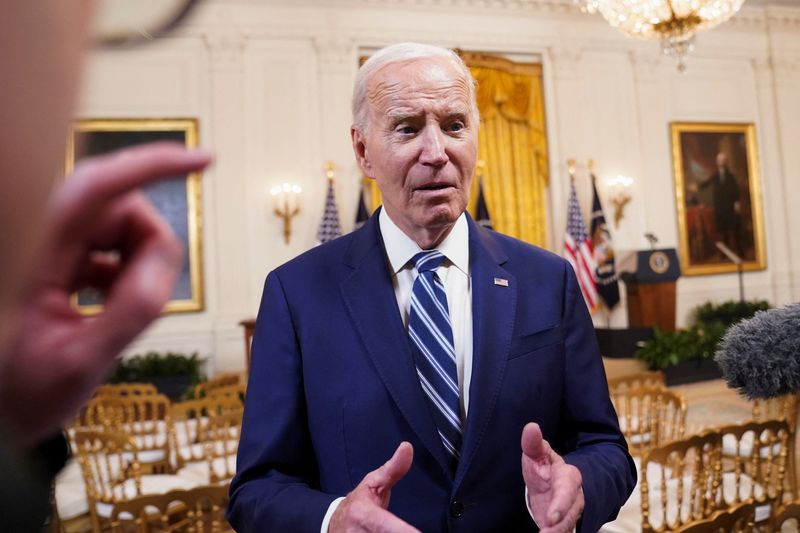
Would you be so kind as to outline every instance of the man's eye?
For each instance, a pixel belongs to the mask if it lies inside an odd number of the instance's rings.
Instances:
[[[400,126],[395,130],[399,133],[404,135],[408,135],[412,134],[416,132],[415,128],[411,126]]]
[[[457,121],[450,124],[449,129],[452,132],[458,132],[464,129],[465,128],[465,124],[463,122]]]

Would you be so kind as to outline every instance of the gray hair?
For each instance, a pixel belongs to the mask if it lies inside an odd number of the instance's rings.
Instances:
[[[435,58],[440,57],[448,59],[461,71],[468,85],[472,118],[476,123],[479,119],[476,98],[475,81],[469,69],[458,55],[452,50],[436,46],[409,42],[392,45],[382,48],[368,58],[357,73],[353,91],[352,108],[354,126],[366,133],[367,127],[367,93],[369,85],[373,76],[384,67],[390,64],[420,58]]]

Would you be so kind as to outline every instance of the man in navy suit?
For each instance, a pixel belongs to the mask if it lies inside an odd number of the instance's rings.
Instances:
[[[473,80],[460,58],[446,49],[401,43],[375,53],[358,72],[353,101],[352,141],[359,167],[380,186],[384,205],[361,229],[303,254],[268,275],[257,323],[236,476],[230,487],[229,521],[240,531],[500,531],[593,532],[615,516],[635,485],[635,470],[611,404],[592,325],[570,265],[551,253],[477,226],[464,211],[477,154],[478,115]],[[442,263],[428,270],[422,264],[434,256]]]

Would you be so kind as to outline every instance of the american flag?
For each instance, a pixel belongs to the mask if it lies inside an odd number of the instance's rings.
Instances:
[[[593,312],[598,304],[598,296],[595,278],[595,270],[592,245],[586,230],[575,188],[574,180],[570,181],[570,192],[568,203],[567,222],[564,245],[564,256],[570,263],[575,271],[582,294],[589,310]]]
[[[317,241],[321,244],[332,240],[341,235],[341,229],[338,212],[335,200],[335,196],[333,179],[328,179],[328,188],[323,217],[317,232]]]

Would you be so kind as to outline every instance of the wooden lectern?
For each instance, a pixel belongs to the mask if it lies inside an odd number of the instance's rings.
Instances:
[[[664,331],[675,331],[676,315],[676,281],[680,276],[680,267],[675,248],[632,252],[629,257],[622,257],[619,264],[620,277],[626,284],[629,328],[657,326]]]

